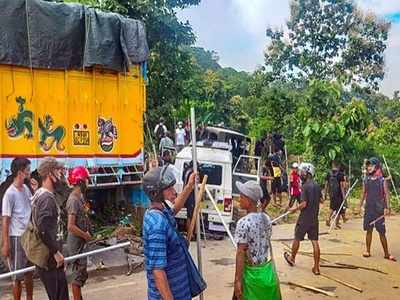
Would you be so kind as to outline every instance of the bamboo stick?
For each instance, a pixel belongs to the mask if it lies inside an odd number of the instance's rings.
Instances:
[[[291,285],[302,288],[308,290],[318,293],[323,294],[330,297],[337,297],[337,295],[335,293],[323,290],[312,286],[306,285],[301,284],[292,282],[288,282],[289,285]]]
[[[362,289],[355,286],[351,284],[336,278],[325,274],[320,273],[321,276],[336,282],[348,287],[361,293],[364,291]]]
[[[192,238],[195,225],[196,225],[196,221],[199,215],[199,211],[200,213],[202,199],[204,194],[206,185],[208,178],[207,174],[203,177],[203,181],[200,187],[200,189],[194,210],[193,217],[193,218],[190,225],[188,234],[187,235],[187,240],[190,242]]]

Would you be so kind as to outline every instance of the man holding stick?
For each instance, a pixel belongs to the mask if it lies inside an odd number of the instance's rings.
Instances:
[[[263,299],[280,300],[281,298],[277,276],[271,258],[271,245],[270,241],[272,233],[272,224],[268,215],[258,210],[259,203],[262,197],[262,190],[259,184],[255,181],[248,181],[243,184],[237,181],[236,185],[240,193],[240,207],[247,211],[247,215],[240,219],[237,224],[235,235],[235,239],[237,243],[235,280],[235,292],[234,299]]]
[[[380,162],[377,158],[371,158],[366,163],[367,171],[367,175],[364,181],[362,196],[360,202],[360,212],[365,200],[364,218],[363,227],[366,232],[366,252],[363,253],[363,257],[367,258],[371,256],[372,233],[374,228],[378,231],[384,252],[384,258],[392,261],[396,261],[396,258],[389,253],[387,240],[386,236],[385,217],[389,216],[390,212],[388,207],[389,199],[389,195],[387,185],[381,169]]]
[[[174,175],[170,169],[166,167],[161,168],[157,167],[147,172],[143,179],[143,186],[144,190],[151,200],[151,205],[149,210],[145,214],[143,222],[143,237],[144,245],[145,265],[148,283],[148,300],[187,300],[192,299],[188,276],[189,276],[184,253],[179,241],[180,237],[178,236],[174,227],[176,227],[175,216],[183,207],[185,203],[195,186],[196,174],[194,171],[189,178],[188,183],[184,188],[181,194],[177,195],[176,191],[174,187],[176,180]],[[172,208],[167,207],[165,200],[169,201],[174,204]]]
[[[285,259],[290,266],[294,266],[297,253],[300,246],[300,242],[304,240],[305,235],[307,234],[308,238],[312,242],[314,259],[314,265],[311,271],[316,275],[320,275],[320,269],[319,265],[320,259],[320,249],[318,240],[319,238],[319,222],[318,218],[319,210],[319,206],[322,201],[322,195],[320,186],[314,181],[315,169],[313,165],[309,163],[302,163],[299,168],[300,170],[301,178],[304,183],[302,189],[300,204],[296,207],[292,207],[289,211],[294,212],[301,209],[301,212],[295,227],[295,239],[292,245],[291,255],[285,251],[284,256]]]

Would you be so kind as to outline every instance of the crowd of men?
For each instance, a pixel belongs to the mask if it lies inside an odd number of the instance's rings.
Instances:
[[[145,259],[149,290],[148,299],[169,299],[188,300],[195,296],[192,289],[196,282],[187,274],[188,262],[183,252],[181,244],[176,241],[183,238],[177,231],[174,217],[184,205],[189,196],[193,192],[196,174],[192,173],[181,195],[177,195],[174,186],[176,180],[173,174],[167,167],[151,169],[144,177],[144,188],[151,200],[151,206],[145,215],[143,236],[145,248]],[[281,299],[277,274],[272,255],[271,237],[272,233],[272,223],[262,203],[266,196],[263,182],[272,179],[265,176],[261,185],[255,181],[236,184],[240,194],[240,206],[247,214],[237,222],[235,236],[237,246],[234,291],[233,299]],[[290,177],[291,188],[289,192],[291,197],[288,209],[291,213],[300,212],[295,227],[291,252],[284,252],[284,258],[290,267],[295,267],[296,257],[302,241],[307,236],[313,247],[314,263],[311,270],[314,275],[320,275],[319,216],[320,204],[324,201],[323,190],[315,179],[315,166],[310,163],[293,163]],[[397,261],[389,252],[386,238],[385,217],[389,215],[388,204],[389,198],[379,159],[371,158],[366,163],[366,173],[363,179],[363,191],[360,202],[360,210],[365,201],[364,220],[363,228],[366,232],[366,251],[362,256],[370,258],[372,233],[374,228],[378,231],[384,252],[384,258],[393,261]],[[340,210],[344,207],[346,185],[342,183],[347,180],[334,162],[326,178],[327,183],[326,192],[330,195],[330,207],[334,213],[344,215]],[[172,208],[165,200],[173,204]]]
[[[70,171],[66,180],[64,166],[55,159],[48,157],[41,161],[36,173],[31,176],[30,161],[25,158],[15,158],[11,165],[11,176],[1,185],[2,215],[2,255],[11,271],[34,265],[50,300],[60,300],[69,299],[69,292],[65,272],[65,263],[62,244],[64,239],[60,233],[60,208],[55,194],[67,184],[73,189],[69,195],[66,207],[68,215],[68,234],[67,241],[68,255],[83,253],[87,244],[92,239],[85,199],[85,195],[89,182],[89,171],[83,167],[77,167]],[[145,214],[143,222],[143,236],[146,274],[148,282],[148,300],[190,300],[206,288],[205,281],[198,272],[188,252],[188,241],[178,232],[174,216],[193,198],[193,192],[198,176],[191,165],[185,170],[183,191],[178,195],[175,189],[176,175],[168,165],[151,168],[143,177],[143,189],[152,202]],[[266,299],[281,299],[277,274],[272,255],[271,237],[272,233],[272,222],[266,211],[268,190],[265,184],[269,179],[273,183],[277,176],[263,176],[261,185],[255,181],[235,183],[240,193],[240,206],[247,214],[237,222],[235,237],[237,247],[234,292],[233,299]],[[291,252],[284,252],[284,258],[290,266],[295,267],[297,252],[306,235],[313,245],[314,263],[311,269],[315,275],[320,275],[319,208],[324,199],[322,189],[315,179],[315,167],[310,163],[293,163],[290,175],[290,200],[287,209],[292,213],[300,211],[295,227]],[[365,203],[363,228],[366,233],[366,250],[362,256],[370,258],[373,228],[379,233],[385,259],[396,261],[395,257],[390,254],[386,237],[385,217],[389,215],[389,193],[379,160],[371,157],[366,163],[360,207]],[[328,226],[334,214],[344,215],[346,183],[346,178],[337,163],[333,163],[326,177],[325,194],[329,194],[331,214],[327,221]],[[71,287],[74,300],[82,299],[82,289],[88,277],[86,259],[79,259],[71,263],[72,278]],[[33,288],[32,271],[13,277],[13,299],[21,299],[23,280],[25,284],[27,299],[33,299]],[[34,251],[33,243],[44,251]],[[271,158],[272,163],[277,158]]]
[[[63,190],[67,184],[64,166],[55,159],[50,157],[43,159],[37,169],[37,174],[31,177],[30,163],[28,159],[19,157],[13,160],[11,164],[11,174],[1,186],[2,216],[2,256],[11,272],[34,265],[50,300],[64,300],[69,299],[69,292],[66,278],[63,248],[63,236],[61,227],[61,209],[56,197],[57,191]],[[86,243],[92,239],[90,232],[90,222],[85,200],[85,195],[89,182],[89,171],[83,167],[77,167],[69,172],[68,182],[72,189],[66,204],[66,208],[68,216],[68,227],[67,247],[69,255],[79,254],[84,251]],[[78,259],[71,263],[72,278],[71,287],[74,300],[82,300],[81,289],[84,285],[88,277],[86,259]],[[26,299],[31,300],[33,297],[33,271],[13,277],[13,300],[21,300],[22,290],[22,281],[24,281],[26,290]]]

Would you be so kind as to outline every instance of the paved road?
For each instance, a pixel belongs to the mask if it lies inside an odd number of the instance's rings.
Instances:
[[[335,292],[339,299],[366,299],[370,300],[393,299],[400,299],[400,264],[387,261],[383,259],[378,236],[374,236],[372,257],[368,259],[362,258],[364,235],[361,229],[361,219],[349,221],[342,230],[333,232],[328,235],[321,235],[321,246],[322,252],[339,252],[352,254],[352,256],[322,256],[330,261],[348,263],[377,268],[389,273],[388,275],[362,270],[322,269],[322,272],[341,279],[359,287],[364,290],[363,295],[328,279],[312,275],[311,270],[312,258],[305,256],[298,256],[297,265],[294,269],[287,266],[282,256],[283,248],[281,241],[274,241],[273,244],[276,261],[282,286],[283,299],[287,300],[296,299],[318,300],[326,298],[324,296],[288,286],[287,282],[291,281],[326,289]],[[209,241],[203,250],[204,272],[209,286],[204,298],[208,300],[216,300],[231,299],[232,293],[232,285],[234,273],[234,251],[228,239],[224,241]],[[108,300],[112,299],[125,300],[146,300],[146,286],[145,273],[141,272],[128,276],[124,275],[126,269],[118,269],[111,272],[101,271],[93,274],[84,290],[84,299]],[[389,243],[391,247],[392,254],[400,258],[400,215],[387,221]],[[273,239],[291,239],[294,225],[281,225],[274,227]],[[43,289],[39,288],[35,290],[35,299],[46,299]],[[312,248],[309,242],[304,242],[301,247],[301,251],[310,251]],[[9,295],[5,296],[9,289],[3,290],[3,295],[1,299],[10,299]],[[196,253],[194,244],[192,244],[192,253]],[[321,224],[321,231],[325,231],[326,227]]]

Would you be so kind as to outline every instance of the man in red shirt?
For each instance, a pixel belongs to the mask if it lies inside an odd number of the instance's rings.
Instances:
[[[288,209],[292,207],[296,201],[300,203],[301,189],[301,181],[300,177],[298,173],[298,163],[293,163],[290,175],[290,199],[288,207]]]

